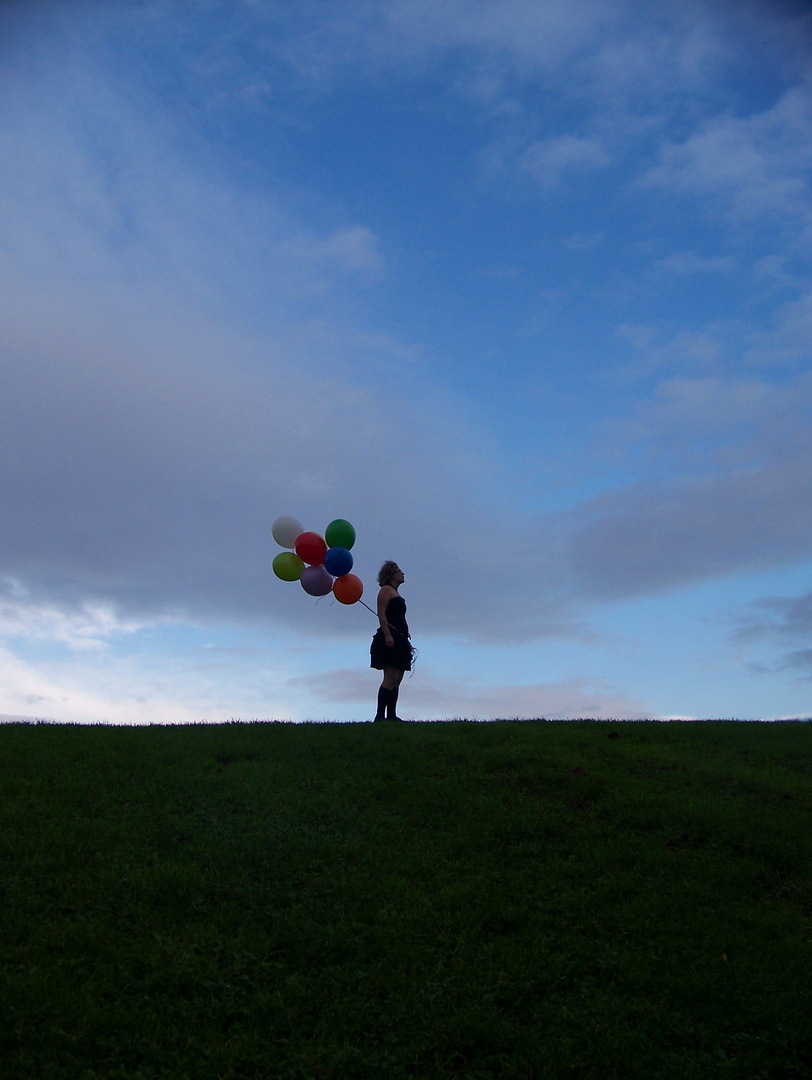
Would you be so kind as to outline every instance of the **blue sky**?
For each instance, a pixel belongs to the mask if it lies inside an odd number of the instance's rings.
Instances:
[[[376,569],[387,557],[399,561],[419,661],[400,698],[405,717],[785,717],[812,716],[812,20],[806,4],[685,0],[646,7],[618,0],[461,0],[25,3],[0,7],[0,455],[0,715],[136,723],[260,718],[358,720],[370,718],[378,679],[367,663],[374,618],[365,608],[315,600],[272,576],[272,520],[289,513],[317,532],[340,516],[356,526],[355,565],[374,607]]]

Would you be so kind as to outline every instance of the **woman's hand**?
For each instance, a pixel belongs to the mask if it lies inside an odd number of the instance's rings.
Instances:
[[[387,648],[394,648],[394,640],[391,634],[385,636],[385,643]]]

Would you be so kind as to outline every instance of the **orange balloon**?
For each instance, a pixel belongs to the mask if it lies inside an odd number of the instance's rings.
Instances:
[[[335,597],[340,603],[348,605],[355,603],[360,599],[363,594],[363,585],[360,579],[352,573],[348,573],[335,579],[332,590]]]

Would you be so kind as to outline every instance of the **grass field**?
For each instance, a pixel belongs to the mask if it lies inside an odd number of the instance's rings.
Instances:
[[[812,1074],[812,724],[602,723],[583,721],[349,725],[248,724],[129,728],[27,725],[0,726],[2,913],[0,936],[0,1055],[4,1080],[163,1078],[557,1078],[809,1078]]]

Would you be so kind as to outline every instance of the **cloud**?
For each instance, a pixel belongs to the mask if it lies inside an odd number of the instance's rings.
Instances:
[[[689,276],[699,273],[716,273],[727,274],[735,272],[738,268],[738,260],[732,256],[703,257],[694,252],[676,252],[662,259],[658,260],[657,265],[668,272],[681,276]]]
[[[302,214],[300,191],[287,198],[234,165],[223,166],[183,109],[214,113],[224,73],[196,54],[197,79],[176,114],[162,108],[160,96],[123,79],[123,90],[91,64],[76,63],[82,78],[66,83],[62,69],[40,70],[35,90],[20,82],[0,124],[0,183],[6,202],[0,263],[5,341],[0,424],[3,568],[42,606],[41,625],[75,640],[181,614],[202,621],[223,617],[305,626],[301,596],[271,579],[269,524],[278,513],[294,513],[315,528],[337,515],[355,520],[365,579],[372,582],[378,554],[395,556],[411,572],[415,609],[427,631],[482,642],[579,633],[584,601],[659,589],[761,560],[795,558],[808,550],[809,475],[803,457],[770,460],[732,473],[630,485],[563,515],[531,515],[501,496],[485,506],[483,476],[494,490],[514,467],[495,440],[421,360],[422,343],[379,333],[357,296],[390,274],[386,240],[371,224],[334,207]],[[363,49],[386,24],[377,62],[409,69],[410,50],[437,57],[461,50],[467,70],[487,76],[491,62],[500,67],[495,83],[506,96],[505,68],[512,69],[521,117],[511,159],[544,186],[610,165],[626,119],[604,128],[589,119],[594,103],[568,114],[572,130],[550,134],[535,118],[538,79],[621,25],[631,6],[607,4],[347,4],[321,22],[323,5],[245,9],[225,48],[236,56],[251,28],[272,26],[256,43],[315,81],[367,76]],[[799,89],[756,118],[715,117],[681,142],[668,143],[647,179],[648,187],[737,198],[752,212],[805,213],[807,101]],[[735,405],[742,423],[758,421],[757,391],[721,381],[664,381],[645,415],[630,417],[638,447],[681,423],[700,435]],[[718,335],[708,330],[656,336],[642,350],[657,363],[717,367],[724,351]],[[706,258],[686,252],[664,261],[671,272],[728,270],[728,257]],[[392,374],[401,379],[406,355],[418,369],[411,400],[391,403]],[[799,305],[783,317],[784,333],[800,351],[809,313]],[[777,332],[753,343],[762,355],[783,345]],[[700,45],[696,40],[685,78],[698,77]],[[153,7],[154,18],[179,19],[179,7]],[[644,22],[632,45],[644,49],[648,25]],[[319,73],[319,61],[329,53],[333,69]],[[642,52],[639,71],[650,70],[650,53]],[[532,481],[533,459],[520,465]]]
[[[722,367],[729,347],[728,336],[713,327],[683,330],[672,334],[664,327],[648,325],[623,324],[615,328],[614,335],[620,342],[626,342],[632,357],[617,370],[621,376],[647,377],[656,372],[667,371],[681,372],[695,370],[714,371]]]
[[[0,399],[0,496],[3,502],[2,570],[42,605],[57,636],[91,612],[109,612],[118,626],[185,617],[204,622],[219,618],[302,626],[309,620],[300,596],[272,579],[270,523],[280,513],[293,513],[316,529],[338,515],[355,521],[362,577],[372,582],[379,557],[394,555],[423,583],[422,616],[425,626],[472,638],[557,632],[569,619],[564,604],[550,595],[554,547],[543,538],[530,548],[525,519],[501,506],[483,510],[477,487],[499,464],[487,431],[471,439],[472,422],[461,403],[434,384],[425,365],[403,399],[404,357],[420,354],[412,343],[378,333],[352,307],[358,274],[382,269],[377,236],[366,224],[331,225],[319,232],[280,199],[225,187],[222,175],[205,155],[175,153],[171,130],[149,128],[135,107],[89,76],[74,96],[62,93],[57,124],[37,94],[22,97],[5,121],[6,148],[24,148],[1,156],[0,181],[9,209],[1,261],[4,393]],[[494,577],[491,538],[498,534],[518,555]],[[109,126],[101,149],[87,146],[83,131],[94,119]],[[521,603],[530,582],[546,600],[540,605]],[[461,595],[448,573],[479,584]],[[499,625],[518,602],[521,608],[504,632]],[[400,401],[392,408],[393,372],[397,375]]]
[[[576,233],[566,238],[564,242],[566,247],[573,251],[580,252],[584,252],[591,251],[599,247],[604,241],[604,233]]]
[[[785,656],[782,664],[779,670],[798,670],[805,674],[807,679],[812,680],[812,648],[791,651]]]
[[[525,149],[520,158],[519,167],[544,188],[550,188],[560,183],[567,174],[578,171],[600,169],[611,163],[611,158],[597,137],[585,137],[569,134],[543,140],[532,144]]]
[[[360,271],[380,271],[383,265],[377,236],[366,226],[356,225],[340,229],[325,237],[299,236],[281,242],[276,250],[288,260],[305,264],[323,264],[327,267],[351,272]]]
[[[294,513],[320,529],[333,516],[354,517],[365,544],[380,545],[383,537],[398,532],[405,547],[419,547],[418,535],[442,534],[450,558],[449,520],[469,520],[466,456],[458,467],[448,446],[449,426],[437,427],[429,406],[422,416],[406,406],[389,418],[377,392],[333,375],[297,371],[296,365],[207,326],[196,332],[167,325],[159,348],[130,324],[132,335],[125,343],[112,330],[69,350],[57,342],[71,337],[70,322],[42,335],[31,335],[24,351],[6,353],[5,394],[0,403],[4,571],[33,587],[62,582],[68,599],[89,593],[139,614],[179,609],[260,616],[269,605],[270,523],[280,512]],[[381,467],[381,441],[384,431],[389,457]]]
[[[592,600],[618,598],[662,592],[690,582],[725,576],[731,573],[806,560],[812,556],[812,467],[805,458],[694,480],[681,479],[665,485],[640,485],[599,497],[575,513],[568,555],[576,587]]]
[[[792,506],[809,505],[809,476],[801,458],[734,474],[616,491],[568,515],[532,519],[499,501],[484,512],[477,492],[482,477],[506,467],[483,431],[472,448],[470,419],[421,369],[422,387],[394,413],[388,407],[389,378],[367,379],[370,369],[400,370],[411,343],[347,328],[345,303],[359,274],[382,271],[378,237],[362,223],[316,231],[278,201],[226,199],[214,170],[187,176],[184,162],[147,137],[142,125],[108,103],[118,118],[114,149],[145,145],[136,158],[122,149],[115,175],[129,176],[124,187],[105,188],[109,165],[83,150],[75,127],[64,125],[52,151],[68,164],[61,197],[38,154],[5,159],[0,174],[12,196],[12,233],[0,266],[5,302],[4,397],[0,400],[4,571],[38,595],[48,593],[68,614],[88,602],[122,620],[235,617],[303,626],[307,617],[291,591],[271,590],[269,524],[278,513],[293,513],[317,528],[334,516],[349,516],[360,530],[364,579],[374,580],[374,551],[399,558],[421,584],[414,595],[426,630],[483,641],[580,633],[577,606],[585,600],[649,592],[756,562],[801,557],[807,549],[809,521]],[[707,380],[664,382],[648,417],[632,419],[639,445],[664,428],[706,431],[735,405],[741,419],[760,404],[755,390]],[[716,363],[719,341],[703,331],[643,350],[664,362]],[[547,146],[562,167],[592,154],[581,141],[563,139]],[[800,343],[807,310],[801,305],[784,315],[783,330]],[[38,147],[51,146],[48,120],[36,111],[26,116]],[[512,554],[494,573],[493,536]],[[48,281],[49,310],[40,312],[43,280]],[[211,206],[218,212],[211,230],[201,224]],[[452,578],[476,584],[461,593],[453,584]],[[353,356],[353,365],[335,364],[341,353]],[[318,333],[306,319],[318,309]],[[86,208],[81,188],[96,193]],[[243,281],[251,298],[235,295]]]
[[[675,120],[688,131],[710,115],[709,125],[680,144],[663,146],[661,163],[649,171],[645,184],[685,184],[693,169],[685,160],[705,157],[714,138],[742,162],[737,175],[748,172],[747,135],[724,134],[726,118],[713,115],[730,106],[721,85],[751,64],[756,47],[784,59],[802,55],[809,34],[802,21],[761,3],[748,4],[745,11],[709,0],[659,9],[654,16],[623,0],[586,0],[576,5],[559,0],[536,4],[521,0],[461,0],[443,5],[424,0],[390,0],[384,3],[361,1],[330,6],[307,1],[291,5],[241,5],[236,13],[206,12],[218,44],[216,56],[202,49],[172,6],[162,9],[167,37],[176,36],[195,57],[188,79],[196,110],[209,117],[240,104],[292,128],[310,125],[313,107],[337,89],[362,82],[373,95],[377,86],[410,88],[419,80],[431,81],[433,108],[457,119],[460,98],[477,109],[482,140],[479,157],[492,175],[510,165],[547,187],[649,149],[651,137]],[[795,183],[784,175],[783,163],[796,173],[791,144],[761,182],[761,188]],[[789,97],[777,125],[795,123]],[[261,76],[247,57],[262,57]],[[794,91],[800,109],[806,97],[800,87]],[[765,162],[774,157],[772,144],[760,157]],[[726,168],[737,173],[732,158]],[[557,116],[552,128],[546,117]]]
[[[735,639],[743,641],[763,637],[775,637],[787,641],[801,641],[812,637],[812,591],[795,597],[763,597],[749,603],[747,614],[739,618],[741,624],[735,634]]]
[[[640,186],[646,189],[662,188],[677,194],[692,195],[721,204],[733,221],[744,223],[762,218],[807,229],[812,221],[812,203],[808,178],[812,157],[809,130],[812,117],[812,98],[804,88],[796,87],[786,91],[774,106],[752,116],[740,117],[728,115],[716,116],[706,121],[699,130],[680,143],[666,142],[661,147],[658,162],[640,179]]]
[[[637,480],[627,485],[616,485],[573,511],[559,523],[565,536],[574,589],[594,600],[653,594],[686,584],[740,572],[807,561],[812,552],[812,438],[807,419],[812,402],[812,377],[806,370],[779,381],[724,373],[727,359],[724,353],[715,362],[720,374],[681,374],[658,380],[651,392],[609,418],[601,426],[597,444],[608,448],[621,475],[626,468]],[[637,346],[656,372],[661,365],[687,368],[685,347],[655,343],[657,337],[638,327]],[[749,331],[740,327],[737,337],[727,333],[727,349],[735,356],[749,338]],[[764,334],[765,350],[781,340],[787,320],[780,320],[772,334]]]
[[[484,176],[490,181],[516,177],[531,181],[536,188],[548,194],[565,185],[575,185],[588,176],[612,165],[614,161],[613,155],[607,150],[602,136],[589,133],[583,134],[572,132],[538,139],[532,136],[520,123],[516,129],[497,136],[479,151],[478,162]],[[572,250],[586,250],[600,241],[600,237],[581,235],[570,237],[567,243]]]
[[[152,686],[142,677],[133,678],[131,685],[118,666],[105,670],[98,665],[87,667],[76,665],[64,667],[52,661],[46,665],[27,662],[0,645],[0,706],[6,715],[31,719],[54,720],[62,722],[135,724],[196,722],[204,718],[163,688]]]
[[[78,651],[99,651],[105,648],[111,639],[137,632],[143,626],[138,621],[119,617],[112,605],[81,601],[71,607],[62,606],[46,599],[37,601],[21,582],[10,579],[0,579],[0,639],[15,639],[27,642],[41,642],[58,643]]]
[[[812,442],[805,419],[812,397],[812,382],[807,374],[778,385],[755,379],[679,378],[660,381],[652,398],[640,404],[629,418],[615,418],[605,431],[619,455],[623,446],[636,461],[647,460],[651,479],[607,492],[571,513],[569,555],[578,587],[592,597],[616,597],[668,590],[684,583],[808,559],[812,553]]]
[[[806,167],[809,149],[806,135],[810,98],[806,81],[812,25],[803,12],[759,1],[741,7],[708,0],[656,9],[656,15],[620,0],[572,5],[555,0],[539,5],[516,0],[433,4],[425,0],[406,0],[386,6],[387,19],[374,43],[388,42],[390,65],[398,71],[418,58],[425,64],[446,62],[451,54],[468,76],[458,74],[453,87],[481,108],[489,136],[479,155],[490,177],[517,169],[547,187],[624,160],[641,169],[642,185],[732,199],[734,213],[746,218],[779,211],[808,221],[809,205]],[[752,119],[730,116],[726,83],[750,77],[754,50],[782,64],[788,82],[796,83],[775,107]],[[664,142],[658,164],[649,168],[651,141],[675,126],[690,133],[683,142]],[[556,117],[552,131],[547,118]]]
[[[422,670],[413,683],[407,676],[401,688],[399,710],[405,717],[419,719],[440,719],[457,718],[484,719],[524,717],[545,718],[640,718],[652,715],[642,704],[603,681],[574,678],[561,681],[526,685],[481,685],[475,680],[462,682],[451,677],[437,677]],[[359,703],[359,720],[372,710],[377,685],[376,673],[340,669],[288,681],[294,689],[326,703]]]
[[[499,4],[480,0],[460,0],[452,4],[436,4],[428,0],[395,0],[384,8],[390,26],[401,42],[410,44],[413,49],[457,49],[461,47],[484,52],[502,54],[525,69],[535,70],[541,66],[559,65],[576,51],[593,41],[618,18],[618,5],[601,0],[586,0],[575,7],[563,0],[550,0],[542,5],[528,3],[524,0],[500,0]]]
[[[812,607],[812,591],[794,597],[776,596],[761,597],[750,602],[746,609],[734,617],[736,628],[730,636],[735,645],[749,649],[767,646],[771,653],[777,648],[779,653],[777,659],[751,661],[747,666],[756,673],[791,671],[801,672],[801,678],[812,679]],[[788,649],[789,645],[802,646]]]
[[[812,378],[803,375],[789,380],[782,386],[764,380],[720,376],[694,377],[683,375],[664,379],[657,384],[651,397],[640,401],[625,416],[613,418],[606,426],[605,433],[615,442],[615,451],[628,450],[639,456],[644,449],[651,463],[675,470],[680,466],[705,474],[724,468],[731,470],[768,459],[774,464],[793,459],[796,453],[803,452],[805,411],[812,402]]]
[[[762,367],[799,367],[808,365],[812,351],[812,293],[805,290],[800,297],[782,306],[776,314],[774,327],[754,332],[751,337],[750,347],[745,354],[745,360],[750,364]]]

